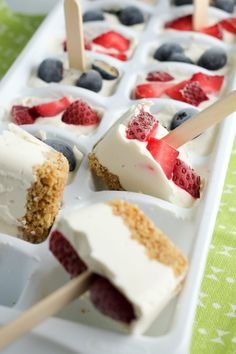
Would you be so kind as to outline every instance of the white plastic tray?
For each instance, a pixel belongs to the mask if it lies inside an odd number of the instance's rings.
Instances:
[[[150,18],[145,31],[138,33],[119,25],[115,28],[135,38],[139,44],[130,60],[123,63],[111,58],[105,57],[108,62],[118,67],[123,74],[115,95],[108,97],[103,97],[98,94],[82,89],[54,84],[45,88],[35,89],[27,87],[32,70],[44,58],[50,55],[50,43],[49,34],[55,34],[56,41],[64,38],[62,2],[57,6],[48,17],[3,80],[0,87],[0,106],[6,107],[18,97],[29,96],[59,96],[64,94],[83,98],[89,102],[104,109],[105,114],[99,127],[94,134],[80,137],[57,128],[35,125],[25,127],[28,131],[35,133],[41,129],[49,136],[56,136],[73,146],[77,146],[84,156],[83,160],[71,183],[66,188],[63,206],[78,203],[82,206],[96,201],[117,198],[124,198],[139,205],[153,220],[188,257],[190,262],[190,267],[184,288],[180,295],[169,304],[144,336],[129,336],[118,332],[119,326],[93,309],[86,299],[79,300],[69,306],[55,318],[48,320],[27,336],[8,348],[4,353],[15,354],[26,352],[42,353],[121,354],[183,354],[187,354],[199,288],[222,191],[223,184],[234,136],[234,117],[229,117],[220,126],[214,149],[211,154],[203,158],[193,158],[193,162],[209,168],[210,173],[203,197],[196,207],[186,210],[156,198],[135,193],[123,192],[113,192],[99,189],[87,167],[87,155],[97,141],[117,119],[121,112],[129,108],[135,102],[130,99],[130,92],[138,73],[155,67],[155,64],[145,64],[153,43],[161,41],[161,35],[157,36],[157,16],[171,11],[167,0],[160,0],[156,6],[143,5],[139,0],[135,3],[149,13]],[[40,245],[33,245],[7,235],[0,234],[0,322],[4,322],[16,316],[18,312],[27,308],[52,291],[68,281],[69,277],[48,250],[47,241]],[[196,40],[206,42],[210,45],[218,44],[225,48],[228,54],[235,53],[234,46],[228,46],[213,38],[197,34],[171,33],[172,38],[182,37],[186,41],[191,41],[193,35]],[[172,104],[176,110],[187,106],[183,103],[165,99],[154,99],[155,107],[161,107]],[[232,65],[225,90],[230,92],[235,86],[234,67]],[[82,4],[84,9],[91,7],[94,3],[83,0]],[[220,19],[226,15],[221,11],[212,10]],[[189,72],[196,71],[196,67],[187,64]],[[97,1],[96,4],[112,4],[112,1]],[[105,58],[104,56],[89,53],[92,57]],[[7,124],[1,123],[0,130]],[[120,0],[121,5],[126,1]]]

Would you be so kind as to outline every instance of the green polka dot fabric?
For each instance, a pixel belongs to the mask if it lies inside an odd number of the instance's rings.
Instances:
[[[205,353],[212,354],[236,354],[236,140],[235,140],[221,201],[220,207],[212,240],[209,250],[208,258],[200,292],[193,333],[191,354],[201,354]]]
[[[208,259],[200,293],[194,326],[191,348],[191,354],[236,354],[236,140],[235,142],[227,176],[219,212],[213,237],[210,247]],[[1,0],[0,1],[0,77],[4,74],[31,36],[42,20],[42,17],[34,16],[28,16],[21,14],[13,14]]]

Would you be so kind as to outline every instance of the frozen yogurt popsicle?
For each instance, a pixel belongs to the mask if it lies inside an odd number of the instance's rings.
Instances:
[[[193,169],[188,165],[184,147],[181,147],[178,151],[162,143],[161,138],[169,132],[158,122],[158,118],[150,113],[150,103],[144,103],[132,107],[107,133],[95,146],[89,157],[90,168],[97,176],[101,178],[110,189],[117,190],[125,190],[147,194],[160,198],[182,207],[190,207],[200,196],[202,186],[201,179]]]
[[[11,123],[9,129],[2,132],[0,136],[0,207],[1,211],[0,216],[0,225],[1,231],[24,239],[33,243],[37,243],[41,242],[46,238],[61,204],[65,184],[67,180],[69,167],[65,157],[37,139]]]
[[[198,72],[189,77],[189,74],[181,67],[174,66],[173,64],[169,64],[163,69],[160,65],[160,70],[151,71],[143,75],[139,75],[136,86],[131,94],[131,98],[135,99],[167,97],[190,104],[194,106],[202,108],[211,105],[217,98],[221,90],[224,80],[224,76],[220,75],[210,75],[200,72]]]
[[[138,7],[133,5],[129,6],[121,6],[117,4],[113,6],[108,6],[96,8],[93,8],[84,12],[83,17],[83,22],[103,21],[108,23],[112,25],[119,24],[126,26],[135,30],[143,30],[147,17],[142,10]]]
[[[39,87],[47,85],[51,83],[57,83],[65,85],[70,85],[80,87],[100,94],[105,96],[109,96],[113,94],[116,88],[116,86],[120,78],[120,73],[118,69],[105,61],[87,58],[86,62],[87,68],[85,72],[82,72],[76,69],[69,68],[67,53],[59,54],[55,56],[46,58],[40,63],[38,67],[33,70],[29,83],[30,86]],[[63,44],[66,50],[66,43]]]
[[[107,202],[102,202],[85,207],[69,209],[60,215],[56,224],[56,228],[51,234],[49,242],[50,249],[71,276],[75,277],[87,269],[97,275],[89,289],[91,302],[104,314],[126,325],[128,330],[133,333],[142,333],[146,330],[169,301],[180,289],[187,270],[187,260],[168,238],[147,218],[139,208],[125,201],[119,200],[112,200]]]
[[[77,99],[65,96],[64,97],[58,98],[28,97],[17,99],[13,104],[2,116],[3,121],[11,121],[18,125],[31,124],[40,124],[52,126],[67,130],[79,136],[82,135],[88,135],[95,131],[99,125],[102,118],[103,113],[101,108],[94,109],[86,102],[82,99]]]
[[[230,17],[223,19],[218,20],[214,19],[209,16],[209,25],[206,27],[197,32],[199,32],[216,38],[230,44],[231,43],[235,42],[236,36],[236,17]],[[192,14],[188,14],[183,16],[175,18],[171,20],[164,23],[164,30],[181,31],[193,31],[192,18]]]
[[[180,44],[173,40],[168,40],[156,47],[153,51],[152,56],[155,61],[164,62],[176,62],[187,63],[197,65],[204,68],[224,75],[227,71],[228,56],[225,50],[218,46],[209,46],[195,41],[185,42],[184,44]],[[178,39],[181,40],[181,38]]]

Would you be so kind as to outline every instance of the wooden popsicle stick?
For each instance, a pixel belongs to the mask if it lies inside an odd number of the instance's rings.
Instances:
[[[66,28],[67,40],[67,48],[69,63],[70,68],[81,70],[82,72],[85,71],[84,39],[83,28],[82,15],[80,3],[80,0],[64,0],[64,7]]]
[[[194,0],[193,20],[193,29],[197,31],[207,26],[208,22],[208,14],[209,0]]]
[[[236,91],[234,91],[222,99],[218,101],[209,107],[192,118],[188,120],[173,130],[162,139],[167,143],[176,149],[183,145],[197,136],[202,133],[210,127],[218,123],[232,113],[236,111]]]
[[[39,323],[58,312],[68,304],[74,300],[87,291],[93,279],[94,275],[87,271],[80,276],[76,277],[67,284],[47,297],[36,304],[17,318],[0,329],[0,351],[14,341],[28,332]]]

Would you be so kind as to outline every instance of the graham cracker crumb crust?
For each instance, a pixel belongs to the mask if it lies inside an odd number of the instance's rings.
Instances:
[[[107,168],[101,165],[96,156],[94,153],[90,153],[92,154],[89,154],[88,161],[90,169],[95,172],[95,174],[103,180],[110,190],[113,190],[124,191],[124,189],[121,185],[118,176],[115,175],[110,172],[109,171]]]
[[[45,240],[53,223],[61,204],[65,185],[68,177],[69,167],[67,160],[61,153],[51,151],[47,155],[47,160],[43,165],[33,167],[36,180],[28,191],[26,207],[26,215],[19,221],[23,225],[19,229],[21,238],[32,243],[39,243]]]
[[[132,239],[134,239],[140,243],[146,248],[148,256],[152,259],[156,260],[164,264],[164,265],[172,267],[174,273],[177,277],[181,275],[186,271],[188,264],[187,258],[184,256],[182,254],[175,246],[153,223],[150,219],[146,217],[142,211],[136,206],[133,205],[128,202],[121,200],[112,200],[107,203],[112,207],[114,215],[121,216],[127,226],[130,230],[132,235]]]

